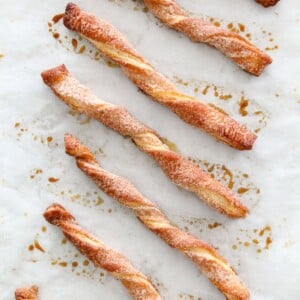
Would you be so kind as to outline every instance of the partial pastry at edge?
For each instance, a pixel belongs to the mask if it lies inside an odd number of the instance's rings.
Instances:
[[[257,3],[261,4],[265,7],[273,6],[277,4],[280,0],[256,0]]]
[[[37,300],[38,298],[38,287],[34,285],[34,286],[27,288],[20,288],[16,289],[15,294],[15,299],[18,300]]]
[[[121,281],[133,299],[138,300],[161,300],[160,296],[146,276],[133,267],[129,260],[121,254],[107,247],[95,237],[80,227],[77,223],[75,219],[65,208],[58,204],[53,204],[45,210],[44,215],[45,219],[50,223],[59,227],[67,239],[74,244],[77,249],[90,260],[93,262],[96,267],[100,267],[108,271],[113,276]]]
[[[187,35],[192,41],[204,43],[214,47],[224,54],[244,70],[254,75],[259,76],[267,65],[268,65],[273,61],[270,57],[244,38],[238,34],[222,28],[218,27],[211,23],[192,16],[186,11],[174,0],[144,0],[144,2],[149,9],[159,19],[170,27]]]
[[[131,182],[124,178],[111,173],[100,167],[96,159],[87,147],[79,142],[76,138],[69,134],[65,134],[65,145],[66,153],[75,158],[78,167],[96,183],[105,193],[113,198],[123,205],[132,209],[138,218],[146,227],[159,236],[172,247],[178,250],[191,259],[198,267],[202,273],[206,275],[213,284],[224,294],[227,299],[245,300],[249,299],[249,293],[247,289],[236,274],[228,262],[215,251],[212,247],[193,236],[173,225],[154,203],[151,202],[142,195]]]
[[[233,147],[240,150],[247,150],[251,149],[256,139],[256,135],[248,130],[245,126],[239,123],[217,109],[186,95],[180,93],[174,85],[164,76],[155,70],[153,66],[137,53],[127,40],[116,28],[102,20],[94,16],[83,11],[75,4],[69,3],[66,8],[64,16],[64,23],[67,28],[76,32],[88,40],[109,58],[119,64],[126,75],[144,92],[161,104],[166,106],[179,116],[185,122],[200,129],[205,131],[220,141]]]
[[[156,132],[133,117],[126,109],[101,100],[94,95],[90,90],[73,77],[64,65],[61,65],[52,69],[44,71],[41,75],[44,81],[61,100],[78,112],[83,113],[99,121],[108,127],[114,130],[123,136],[130,137],[136,146],[155,160],[159,165],[169,179],[179,186],[194,193],[209,205],[221,213],[234,218],[243,217],[247,214],[248,210],[234,194],[230,189],[226,187],[206,173],[188,159],[173,151],[164,143]]]

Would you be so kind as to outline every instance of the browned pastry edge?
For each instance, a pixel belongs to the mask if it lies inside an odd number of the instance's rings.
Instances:
[[[121,281],[126,288],[133,299],[138,300],[161,300],[160,296],[153,286],[150,280],[143,274],[133,267],[129,260],[125,256],[118,252],[105,246],[104,244],[95,237],[80,227],[77,223],[75,219],[65,208],[58,204],[54,203],[47,208],[44,213],[44,218],[51,224],[58,226],[69,241],[73,243],[76,248],[84,255],[93,262],[96,267],[100,267],[108,271],[113,276]]]
[[[15,294],[15,299],[18,300],[37,300],[38,298],[38,287],[34,285],[35,286],[33,286],[29,288],[20,288],[16,289]]]
[[[201,101],[183,94],[164,76],[155,70],[153,66],[140,55],[136,51],[122,34],[110,24],[94,16],[83,11],[76,4],[68,3],[64,16],[64,24],[67,28],[76,32],[89,41],[108,57],[120,65],[123,71],[142,91],[150,96],[154,100],[166,106],[179,116],[183,121],[195,127],[205,131],[220,141],[230,146],[240,150],[251,150],[257,137],[243,125],[239,123],[227,115]]]
[[[75,158],[78,167],[97,184],[100,189],[123,205],[133,210],[136,215],[139,219],[147,228],[160,237],[168,244],[181,252],[193,261],[198,267],[221,292],[229,299],[233,299],[244,300],[249,299],[249,292],[245,286],[238,277],[235,272],[227,261],[217,253],[217,251],[207,244],[172,224],[156,205],[144,197],[129,180],[111,173],[100,167],[96,159],[87,147],[79,142],[75,137],[69,134],[65,134],[65,147],[66,153]]]
[[[238,197],[236,197],[230,189],[226,187],[199,168],[200,167],[178,153],[171,150],[162,140],[157,133],[133,117],[126,109],[101,100],[94,95],[88,88],[80,84],[78,80],[71,75],[64,65],[46,71],[42,72],[42,77],[46,83],[59,98],[72,108],[79,112],[94,118],[123,136],[130,137],[136,146],[155,160],[159,165],[169,179],[179,186],[194,193],[207,204],[221,213],[233,218],[245,217],[248,211],[247,207],[242,204]]]
[[[280,0],[256,0],[257,3],[261,4],[265,7],[273,6],[277,4]]]

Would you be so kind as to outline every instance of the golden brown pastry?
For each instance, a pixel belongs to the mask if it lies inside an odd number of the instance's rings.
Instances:
[[[205,43],[216,48],[228,57],[244,70],[254,75],[259,76],[266,66],[272,62],[271,58],[247,40],[238,34],[225,29],[220,28],[209,22],[193,17],[186,11],[174,0],[144,0],[144,2],[149,9],[153,12],[155,16],[170,27],[187,35],[192,41]]]
[[[18,300],[37,300],[38,298],[38,288],[37,286],[33,286],[29,288],[20,288],[16,289],[15,294],[15,299]]]
[[[123,108],[103,101],[98,98],[86,87],[80,84],[69,72],[63,64],[55,68],[42,72],[42,77],[44,81],[53,91],[59,98],[76,111],[83,113],[101,122],[106,126],[114,130],[125,137],[130,137],[137,147],[151,157],[157,162],[168,177],[177,185],[194,193],[209,205],[218,211],[231,217],[244,217],[248,210],[232,192],[232,191],[201,170],[198,166],[179,154],[174,152],[164,143],[156,132],[136,119]]]
[[[249,293],[247,289],[238,277],[235,272],[226,260],[217,253],[212,247],[193,236],[173,225],[159,209],[158,207],[143,196],[135,187],[131,182],[126,179],[113,174],[101,168],[96,159],[87,147],[79,142],[76,138],[69,134],[65,134],[65,148],[67,153],[76,159],[77,165],[80,169],[93,179],[100,189],[123,205],[132,209],[143,224],[153,232],[159,236],[172,247],[178,250],[191,259],[198,267],[220,291],[224,294],[227,299],[249,299]]]
[[[250,150],[256,139],[256,135],[247,130],[245,126],[238,123],[227,115],[212,107],[193,98],[180,93],[174,85],[165,77],[154,69],[153,66],[135,51],[123,35],[112,26],[104,21],[82,11],[79,7],[74,4],[68,4],[66,10],[64,17],[64,25],[71,30],[75,31],[87,39],[108,57],[120,65],[125,74],[144,92],[152,97],[153,99],[169,108],[179,116],[185,122],[207,132],[219,140],[231,146],[240,150]]]
[[[127,258],[121,254],[107,247],[100,241],[89,233],[81,228],[76,222],[75,218],[59,204],[53,204],[48,207],[44,213],[45,219],[50,223],[59,227],[67,239],[74,244],[77,249],[90,260],[93,262],[96,267],[100,267],[108,271],[113,276],[121,281],[133,299],[140,300],[161,300],[160,296],[146,276],[134,268]]]
[[[257,0],[255,1],[261,4],[265,7],[273,6],[277,4],[279,1],[280,0]]]

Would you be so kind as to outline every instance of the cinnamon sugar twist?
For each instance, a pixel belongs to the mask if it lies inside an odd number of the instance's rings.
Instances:
[[[277,4],[279,1],[280,0],[256,0],[256,2],[261,4],[265,7],[273,6]]]
[[[189,13],[179,6],[175,0],[144,0],[144,2],[148,8],[152,11],[155,16],[170,27],[187,35],[192,41],[197,42],[205,43],[217,49],[228,57],[244,70],[254,75],[259,76],[266,66],[272,62],[271,58],[256,47],[247,40],[238,34],[225,29],[220,28],[209,22],[190,16]]]
[[[37,286],[33,286],[29,288],[20,288],[16,289],[15,294],[15,299],[18,300],[37,300],[38,298],[38,288]]]
[[[256,139],[256,135],[247,130],[245,126],[238,123],[227,115],[212,107],[193,98],[180,93],[174,85],[165,77],[154,69],[153,66],[137,53],[123,35],[111,25],[81,10],[74,4],[71,3],[67,5],[64,17],[64,25],[71,30],[75,31],[88,40],[93,44],[108,57],[120,65],[125,74],[143,91],[155,100],[171,109],[174,112],[185,122],[207,132],[222,142],[240,150],[250,150]]]
[[[76,222],[75,218],[59,204],[53,204],[48,207],[44,213],[45,219],[50,223],[59,227],[67,239],[74,244],[77,249],[90,260],[93,262],[96,267],[100,267],[108,271],[113,276],[121,281],[133,299],[140,300],[161,300],[160,296],[146,276],[133,267],[129,260],[121,254],[107,247],[95,237],[80,227]]]
[[[69,134],[65,134],[65,143],[66,153],[75,158],[78,166],[81,170],[94,180],[94,181],[105,193],[113,198],[123,205],[133,210],[139,219],[146,227],[159,236],[168,244],[172,247],[178,250],[191,259],[198,267],[221,292],[225,295],[227,299],[237,299],[244,300],[249,299],[249,294],[247,289],[238,277],[227,261],[216,252],[212,247],[193,236],[173,225],[159,209],[158,207],[143,196],[135,187],[131,182],[126,179],[113,174],[101,168],[96,159],[87,147],[79,142],[76,138]]]
[[[209,205],[218,211],[231,217],[244,217],[248,210],[232,192],[232,191],[201,170],[197,165],[173,151],[164,143],[156,132],[133,117],[128,111],[123,108],[103,101],[98,98],[87,88],[79,83],[69,72],[64,65],[43,72],[42,77],[44,81],[62,101],[78,112],[83,113],[101,122],[106,126],[114,130],[124,136],[130,137],[137,147],[155,160],[160,166],[166,175],[177,185],[194,193]]]

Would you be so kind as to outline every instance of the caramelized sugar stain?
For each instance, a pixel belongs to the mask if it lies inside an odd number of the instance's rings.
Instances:
[[[88,261],[85,257],[75,250],[70,250],[64,254],[63,257],[57,257],[49,259],[51,265],[56,266],[60,268],[64,268],[67,272],[71,272],[77,276],[82,276],[89,279],[96,280],[103,284],[107,273],[104,269],[94,267],[93,264]]]
[[[256,195],[260,194],[260,189],[254,185],[254,183],[250,180],[249,175],[238,170],[230,170],[227,166],[220,164],[213,164],[204,160],[192,159],[190,160],[199,165],[203,170],[232,190],[236,193],[240,195],[247,194],[251,193]]]
[[[125,0],[108,0],[108,1],[113,3],[119,6],[119,7],[124,6],[126,5],[130,10],[138,12],[143,12],[143,13],[147,14],[149,10],[148,9],[144,4],[142,1],[133,0],[129,1]]]
[[[262,130],[266,126],[268,121],[270,117],[270,113],[266,111],[256,102],[247,98],[243,92],[229,92],[226,88],[218,86],[214,84],[203,81],[193,79],[187,80],[182,79],[177,76],[173,76],[174,80],[176,84],[181,86],[180,89],[190,95],[193,90],[195,99],[196,98],[202,99],[211,106],[217,109],[221,112],[227,114],[227,112],[232,111],[238,114],[244,118],[248,120],[247,128],[257,133]]]
[[[30,178],[33,179],[37,177],[39,177],[37,176],[43,173],[43,170],[41,169],[37,169],[39,168],[35,169],[37,168],[33,169],[30,173]]]
[[[53,137],[52,136],[48,136],[46,137],[42,135],[37,135],[33,132],[29,132],[28,128],[23,123],[19,122],[15,122],[14,125],[13,125],[16,130],[16,136],[18,141],[20,141],[23,136],[28,136],[28,135],[32,137],[33,141],[38,142],[42,143],[40,144],[48,145],[53,141]],[[37,119],[38,120],[33,120],[33,124],[34,124],[39,120]]]
[[[64,13],[60,13],[62,14],[58,14],[54,16],[53,16],[52,20],[53,24],[55,24],[61,20],[64,16]]]
[[[222,226],[222,223],[215,222],[211,224],[208,224],[208,228],[210,229],[214,229],[220,226]]]
[[[52,142],[53,138],[52,136],[48,136],[47,138],[47,142],[50,143]]]
[[[236,238],[236,242],[232,247],[233,250],[237,250],[239,248],[244,247],[248,248],[250,247],[254,249],[258,253],[262,253],[262,251],[266,251],[266,250],[270,249],[271,245],[273,241],[272,235],[272,231],[271,226],[267,225],[262,228],[246,229],[240,229],[242,236],[240,236]]]
[[[28,251],[34,251],[35,249],[43,253],[45,253],[45,251],[44,249],[41,245],[37,239],[35,239],[33,243],[28,246]]]
[[[50,183],[54,183],[60,180],[58,179],[60,178],[50,177],[49,177],[48,180]]]
[[[95,60],[100,61],[108,66],[114,68],[119,66],[110,60],[106,58],[93,46],[81,37],[80,37],[73,33],[69,31],[63,26],[62,22],[60,22],[64,15],[65,14],[58,14],[51,19],[48,23],[48,31],[57,42],[64,48],[68,51],[71,51],[77,54],[82,54],[86,55]]]
[[[34,243],[35,248],[40,251],[43,252],[45,252],[44,248],[43,248],[37,240],[35,240]]]
[[[187,225],[183,226],[183,228],[185,231],[190,232],[190,228],[192,227],[201,233],[203,232],[207,232],[207,229],[212,230],[218,229],[222,229],[223,231],[224,227],[223,224],[215,221],[214,219],[207,218],[203,218],[189,217],[181,216],[180,219]]]
[[[237,22],[229,22],[229,23],[222,19],[214,18],[210,18],[206,16],[202,16],[201,18],[209,22],[218,27],[222,27],[234,33],[236,33],[242,36],[249,41],[254,40],[254,38],[251,33],[246,26],[247,25]],[[267,51],[274,50],[278,49],[280,47],[276,44],[275,43],[274,38],[272,32],[268,32],[268,31],[262,28],[259,29],[260,33],[260,37],[258,37],[256,33],[255,35],[257,40],[261,41],[263,40],[265,46],[261,47],[263,48]],[[253,23],[252,27],[256,27],[255,23]],[[258,27],[257,30],[255,31],[258,31]]]
[[[179,299],[186,300],[202,300],[202,298],[189,294],[183,293],[181,293],[178,295]]]
[[[75,193],[71,190],[67,190],[65,191],[63,190],[59,191],[55,190],[51,192],[56,196],[62,198],[62,197],[66,200],[74,202],[82,205],[85,207],[93,208],[96,207],[101,207],[104,202],[103,198],[100,195],[98,191],[82,193],[81,194],[77,193]],[[112,209],[106,208],[104,209],[102,206],[101,211],[106,212],[112,213],[113,211]]]

